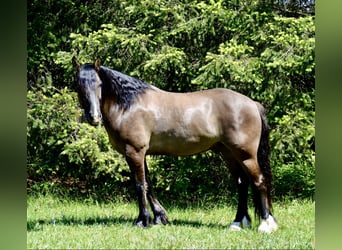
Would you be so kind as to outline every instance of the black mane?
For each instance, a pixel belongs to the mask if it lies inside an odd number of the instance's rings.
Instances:
[[[102,89],[102,95],[106,95],[111,94],[115,95],[116,101],[120,108],[125,110],[129,108],[137,97],[145,92],[145,90],[150,88],[152,86],[143,81],[130,76],[124,74],[118,71],[113,70],[103,66],[101,66],[98,72],[99,75],[103,84]]]

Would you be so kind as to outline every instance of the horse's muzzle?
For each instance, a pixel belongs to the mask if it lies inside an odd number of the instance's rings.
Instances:
[[[86,114],[85,112],[85,117],[89,124],[94,125],[92,126],[96,126],[99,125],[102,121],[102,116],[100,115],[98,115],[94,117],[94,116],[90,114]]]
[[[100,119],[102,118],[98,118],[96,119],[91,119],[89,122],[91,125],[96,126],[100,124],[102,120]]]

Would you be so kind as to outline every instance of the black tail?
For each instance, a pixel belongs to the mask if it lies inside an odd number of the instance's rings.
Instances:
[[[259,103],[257,103],[262,123],[262,127],[261,136],[258,149],[257,155],[258,159],[258,163],[262,172],[267,190],[267,197],[268,203],[270,210],[272,207],[272,198],[273,186],[272,188],[273,178],[272,173],[270,165],[270,155],[269,132],[269,126],[267,122],[267,119],[264,107]],[[260,191],[256,187],[255,185],[252,185],[253,189],[253,199],[255,208],[255,212],[258,217],[262,217],[262,207],[260,195]]]

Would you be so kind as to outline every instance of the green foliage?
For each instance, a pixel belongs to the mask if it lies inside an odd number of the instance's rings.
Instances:
[[[55,166],[77,165],[83,167],[77,174],[86,180],[88,165],[93,171],[95,180],[104,174],[109,178],[110,168],[115,168],[112,185],[126,181],[122,164],[117,168],[118,157],[113,160],[103,130],[78,123],[75,118],[65,117],[65,112],[51,100],[42,102],[41,91],[34,90],[34,85],[52,84],[60,90],[46,89],[44,97],[60,91],[73,80],[74,72],[71,62],[72,56],[76,55],[80,63],[91,62],[99,56],[105,65],[144,80],[165,90],[184,92],[217,87],[234,89],[260,102],[266,107],[271,130],[272,164],[275,177],[275,194],[279,197],[288,195],[302,197],[312,197],[315,191],[315,153],[314,142],[315,94],[314,90],[315,76],[315,18],[312,14],[312,2],[293,5],[285,1],[272,2],[264,1],[225,1],[221,0],[199,1],[195,0],[157,1],[91,1],[91,5],[79,1],[64,1],[44,4],[34,0],[29,8],[28,23],[29,80],[33,89],[27,94],[41,106],[28,109],[28,117],[32,111],[35,116],[29,117],[28,132],[29,141],[35,142],[43,138],[41,143],[29,145],[29,165],[48,170],[56,176],[67,172],[55,170]],[[208,164],[208,154],[179,159],[167,157],[151,158],[151,172],[159,192],[173,198],[178,194],[185,198],[194,193],[193,199],[206,195],[219,195],[214,186],[219,182],[219,191],[230,186],[230,179],[218,156],[212,155]],[[46,129],[46,119],[34,112],[39,112],[55,119]],[[71,110],[78,107],[74,99],[65,101]],[[76,130],[81,136],[71,141]],[[40,36],[39,30],[46,30],[44,36]],[[33,72],[41,77],[31,77]],[[43,171],[34,178],[41,178]],[[221,193],[225,196],[232,196],[226,192]]]
[[[78,192],[95,195],[100,195],[109,198],[117,183],[125,184],[128,180],[125,161],[116,152],[111,149],[107,135],[103,128],[90,126],[86,123],[80,123],[79,120],[81,116],[76,94],[66,88],[59,90],[50,85],[32,91],[28,91],[27,136],[27,148],[28,166],[27,171],[29,183],[29,189],[32,190],[39,188],[44,189],[45,182],[50,182],[47,188],[57,189],[61,188],[68,192],[65,188],[76,188],[76,190],[70,190],[70,192]]]
[[[202,200],[216,202],[219,200],[229,203],[235,200],[237,191],[235,184],[235,180],[232,179],[227,167],[221,159],[211,151],[202,154],[186,157],[171,157],[167,156],[163,157],[153,157],[148,160],[149,167],[152,181],[158,197],[168,197],[166,199],[189,202],[195,202]]]
[[[37,82],[49,75],[52,78],[55,86],[62,87],[65,85],[64,70],[57,64],[53,60],[55,54],[60,50],[66,49],[70,48],[70,44],[69,33],[74,32],[83,34],[87,34],[91,31],[99,28],[102,23],[108,23],[114,20],[118,22],[123,22],[124,10],[123,12],[121,1],[96,1],[68,0],[53,1],[49,0],[28,0],[27,16],[28,64],[28,81],[29,87],[37,85]],[[69,75],[69,82],[71,75]]]
[[[55,175],[59,167],[54,167],[58,162],[58,156],[62,149],[64,144],[72,139],[73,129],[77,123],[77,118],[80,114],[78,112],[75,100],[75,95],[66,94],[68,89],[59,90],[50,85],[47,85],[33,91],[28,91],[27,96],[27,103],[28,107],[27,114],[27,144],[28,172],[29,176],[42,173],[44,178],[49,177],[49,175]],[[48,172],[44,172],[45,168]]]
[[[315,187],[315,155],[314,136],[315,132],[314,125],[314,112],[308,112],[298,109],[290,111],[282,117],[277,119],[277,126],[271,135],[271,139],[273,151],[272,157],[275,186],[275,193],[280,195],[283,194],[288,194],[295,197],[310,197],[314,195]]]

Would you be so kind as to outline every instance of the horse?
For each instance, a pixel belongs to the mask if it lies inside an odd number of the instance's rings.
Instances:
[[[272,174],[270,163],[269,127],[267,122],[265,110],[261,104],[240,93],[228,89],[220,88],[184,93],[167,92],[136,78],[101,65],[100,60],[80,65],[74,56],[73,64],[77,72],[76,82],[79,102],[84,110],[85,117],[90,124],[97,126],[102,122],[107,132],[113,149],[123,155],[130,169],[138,200],[139,213],[134,225],[146,227],[152,224],[168,224],[169,220],[166,211],[155,196],[149,177],[148,167],[146,163],[146,155],[157,155],[188,156],[211,150],[220,154],[226,163],[229,170],[236,181],[238,189],[238,199],[237,210],[235,218],[229,226],[230,230],[239,230],[251,227],[251,218],[248,213],[248,190],[251,183],[255,213],[260,223],[258,227],[259,232],[270,233],[278,229],[277,221],[271,212],[272,206]],[[149,202],[154,217],[152,221],[148,207]]]

